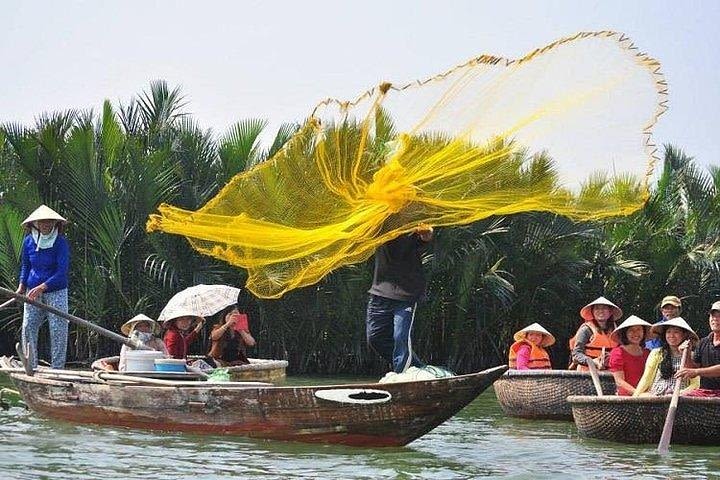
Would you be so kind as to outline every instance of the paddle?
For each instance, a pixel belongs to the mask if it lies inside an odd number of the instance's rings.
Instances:
[[[589,369],[596,392],[598,396],[603,396],[603,393],[600,381],[598,372],[597,367],[594,362],[590,357],[587,362],[587,365]]]
[[[681,387],[682,379],[676,379],[670,404],[668,410],[663,429],[657,449],[659,455],[666,455],[669,451],[669,446],[671,438]],[[689,347],[689,346],[683,350],[680,364],[681,368],[685,365]]]
[[[10,296],[14,299],[30,304],[50,312],[60,317],[77,324],[87,327],[101,335],[126,345],[134,349],[147,350],[151,350],[145,344],[135,339],[129,338],[106,329],[86,320],[62,311],[56,308],[31,299],[27,296],[5,288],[0,287],[0,292]]]

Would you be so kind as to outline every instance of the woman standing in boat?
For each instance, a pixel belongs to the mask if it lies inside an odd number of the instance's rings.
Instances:
[[[182,315],[166,319],[162,324],[167,330],[163,338],[168,354],[171,358],[180,359],[186,359],[190,349],[190,345],[195,341],[204,323],[204,318],[198,316],[188,315]],[[193,329],[193,323],[195,323],[195,327]]]
[[[661,347],[652,350],[648,357],[643,375],[632,396],[649,395],[661,396],[672,394],[676,380],[674,374],[680,370],[682,356],[679,347],[682,342],[689,339],[694,342],[698,342],[698,336],[681,316],[666,321],[660,325],[655,325],[650,329],[661,339]],[[695,378],[691,380],[682,379],[681,388],[681,394],[699,387],[699,379]]]
[[[616,323],[622,316],[622,310],[612,302],[602,296],[580,309],[580,315],[584,321],[570,342],[570,347],[572,358],[570,369],[587,370],[587,361],[593,361],[599,369],[605,369],[607,365],[609,352],[618,344],[609,337],[616,327]]]
[[[515,343],[512,344],[509,351],[509,367],[512,369],[522,370],[535,369],[552,369],[550,358],[546,348],[554,344],[555,340],[554,336],[550,333],[538,323],[533,324],[520,330],[514,334]]]
[[[246,347],[252,347],[256,343],[249,330],[248,317],[246,313],[240,313],[238,305],[232,305],[221,312],[218,317],[218,323],[214,325],[210,336],[212,343],[211,349],[207,356],[213,359],[219,367],[242,365],[250,363],[246,354]]]
[[[612,349],[609,359],[609,369],[612,373],[617,387],[617,395],[628,396],[633,394],[643,374],[649,350],[643,347],[651,324],[632,314],[614,330],[610,338],[621,345]]]
[[[41,205],[21,223],[28,231],[21,246],[21,266],[17,293],[26,293],[29,298],[53,307],[63,312],[68,312],[69,245],[63,233],[67,220],[47,206]],[[37,345],[39,329],[46,319],[49,324],[51,351],[51,366],[55,369],[65,368],[68,333],[68,321],[33,305],[25,304],[22,327],[22,346],[30,345],[29,360],[32,368],[36,368],[38,363]]]

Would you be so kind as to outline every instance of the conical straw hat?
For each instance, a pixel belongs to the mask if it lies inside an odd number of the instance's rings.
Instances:
[[[634,315],[631,315],[625,320],[612,332],[611,337],[612,340],[620,345],[620,332],[625,329],[635,326],[639,325],[644,327],[645,336],[647,336],[648,329],[652,326],[650,323]]]
[[[600,296],[592,302],[583,307],[580,311],[580,315],[584,320],[589,321],[593,320],[592,307],[595,305],[607,305],[613,310],[612,317],[613,321],[618,321],[623,315],[622,309],[604,297]]]
[[[147,316],[143,314],[138,314],[126,322],[121,326],[121,331],[124,335],[129,336],[134,327],[138,323],[143,322],[147,322],[151,324],[152,332],[156,334],[160,332],[160,325],[154,320]]]
[[[24,220],[21,225],[24,227],[28,227],[31,222],[42,220],[55,220],[59,222],[65,223],[69,222],[66,219],[52,209],[45,205],[41,205]]]
[[[555,343],[555,337],[543,327],[538,323],[534,323],[515,333],[513,337],[515,341],[520,341],[525,339],[527,333],[531,332],[535,332],[543,334],[543,339],[541,343],[542,347],[547,347]]]
[[[699,341],[699,337],[689,325],[682,317],[677,317],[666,321],[652,326],[650,331],[658,335],[664,335],[666,328],[672,326],[680,328],[685,330],[689,332],[691,336],[695,341]]]

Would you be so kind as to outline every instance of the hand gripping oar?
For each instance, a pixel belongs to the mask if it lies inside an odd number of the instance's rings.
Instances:
[[[588,366],[595,389],[598,396],[603,396],[603,393],[601,385],[597,368],[592,358],[588,358],[587,365]]]
[[[126,345],[134,349],[147,350],[152,350],[143,343],[137,340],[129,338],[106,329],[89,321],[67,313],[49,305],[33,300],[26,296],[0,286],[0,292],[10,296],[17,300],[27,303],[50,312],[60,317],[77,324],[87,327],[101,335]]]
[[[678,378],[675,383],[671,400],[668,410],[663,429],[657,449],[659,455],[666,455],[669,451],[669,447],[678,403],[682,380]],[[688,351],[690,347],[689,346],[683,350],[680,365],[681,369],[685,364]]]

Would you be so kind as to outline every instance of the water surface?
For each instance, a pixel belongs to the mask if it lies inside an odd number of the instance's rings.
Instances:
[[[691,479],[720,478],[720,448],[671,446],[670,456],[659,457],[652,446],[630,446],[579,438],[572,422],[530,421],[504,417],[492,391],[487,391],[453,418],[425,436],[403,448],[360,448],[245,439],[241,437],[207,436],[76,425],[44,419],[16,405],[0,413],[0,471],[3,479],[86,479],[143,478],[147,479],[314,478],[345,479],[426,479],[505,478],[527,479],[548,478],[676,478]],[[338,383],[349,379],[324,379],[294,378],[291,383]],[[8,385],[3,377],[0,384]]]

